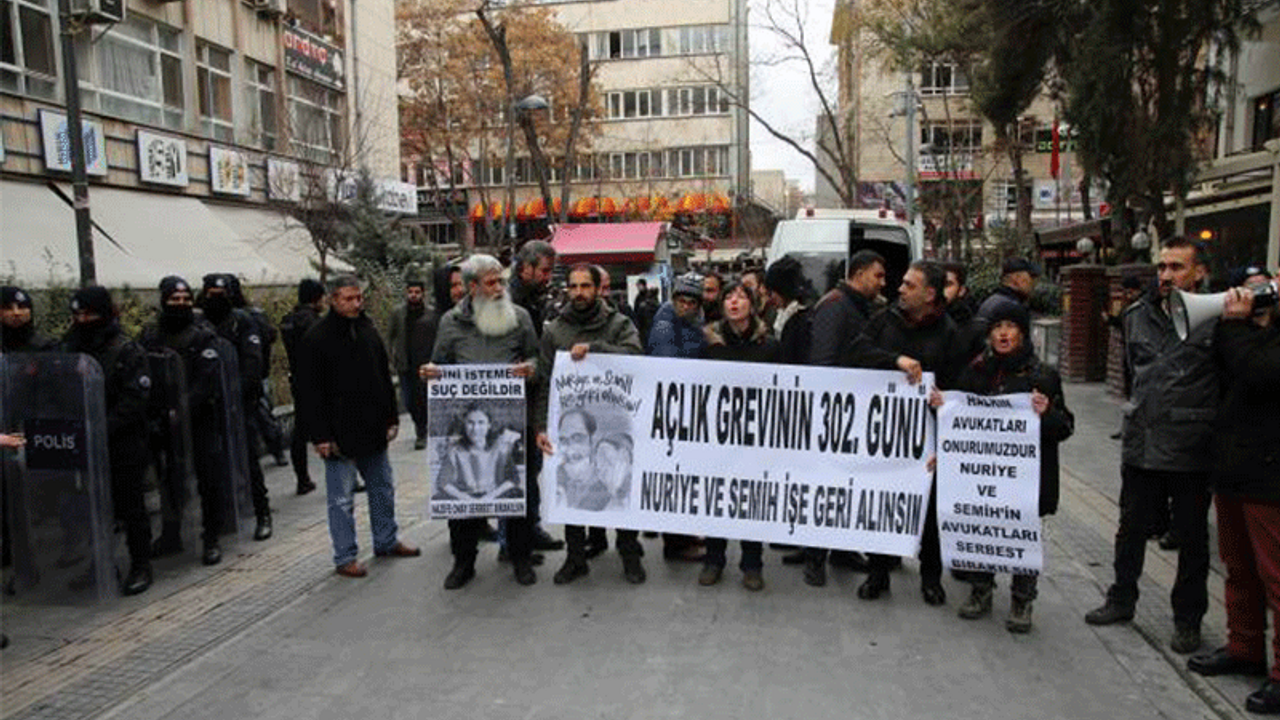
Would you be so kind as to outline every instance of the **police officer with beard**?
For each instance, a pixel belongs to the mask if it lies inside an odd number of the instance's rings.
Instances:
[[[62,351],[90,355],[100,364],[104,375],[107,430],[113,506],[117,519],[124,525],[131,566],[122,588],[124,595],[134,595],[145,591],[152,584],[150,523],[144,500],[144,484],[149,455],[147,445],[147,411],[151,382],[148,373],[148,358],[142,346],[125,335],[119,326],[113,301],[107,289],[100,286],[91,286],[76,290],[71,301],[73,325],[63,339]]]
[[[184,279],[177,276],[168,276],[160,281],[160,315],[158,321],[144,328],[139,340],[148,351],[166,348],[176,351],[183,359],[198,491],[200,495],[203,531],[202,562],[206,565],[215,565],[222,559],[218,538],[221,525],[220,443],[216,440],[220,437],[218,407],[221,402],[219,391],[220,358],[214,344],[218,337],[213,327],[195,315],[192,290]],[[165,519],[161,535],[153,545],[153,554],[157,557],[182,551],[180,516]]]
[[[234,308],[230,292],[231,282],[226,274],[211,273],[203,276],[202,309],[206,318],[220,335],[236,348],[247,446],[251,453],[256,444],[256,430],[250,417],[262,391],[262,380],[265,369],[262,351],[263,342],[256,323],[245,311]],[[252,455],[248,462],[252,499],[256,517],[254,540],[266,540],[272,536],[272,522],[267,490],[259,459]]]

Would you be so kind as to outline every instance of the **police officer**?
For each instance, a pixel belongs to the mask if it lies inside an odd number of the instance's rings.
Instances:
[[[221,360],[215,346],[218,336],[212,326],[195,315],[192,290],[184,279],[177,276],[168,276],[160,281],[160,314],[158,320],[143,329],[139,340],[147,350],[170,348],[183,358],[197,485],[201,500],[203,535],[202,562],[207,565],[217,564],[222,559],[218,538],[222,523],[222,494],[218,407],[221,402],[219,378]],[[181,551],[181,515],[165,519],[161,535],[152,547],[156,557]]]
[[[124,525],[131,566],[122,588],[124,595],[134,595],[145,591],[152,584],[151,555],[151,531],[144,499],[145,472],[148,464],[147,431],[147,410],[151,383],[146,352],[141,345],[125,336],[118,323],[114,304],[107,289],[100,286],[90,286],[76,290],[71,299],[72,327],[63,338],[62,349],[66,352],[88,354],[98,361],[104,374],[107,430],[113,506],[117,519]]]
[[[254,324],[261,342],[263,392],[259,393],[257,403],[251,408],[244,409],[254,423],[260,439],[279,467],[288,464],[284,455],[284,435],[274,415],[268,386],[272,367],[271,354],[278,333],[262,309],[249,304],[243,292],[239,278],[233,274],[227,274],[228,290],[233,308],[248,315]]]
[[[264,368],[262,349],[263,343],[256,324],[247,312],[234,308],[230,294],[231,280],[227,274],[212,273],[204,275],[201,303],[205,317],[214,327],[219,335],[230,342],[236,348],[239,372],[247,447],[250,448],[249,470],[252,499],[257,521],[254,534],[254,540],[266,540],[272,536],[272,519],[268,501],[268,494],[259,460],[251,449],[256,447],[254,422],[249,419],[261,393]]]
[[[31,296],[21,288],[13,286],[0,286],[0,352],[37,352],[51,349],[56,345],[55,341],[40,333],[33,322],[33,304]]]
[[[317,485],[310,479],[307,461],[307,441],[305,435],[298,431],[299,419],[296,413],[298,392],[296,384],[299,361],[300,344],[303,337],[321,318],[324,307],[325,288],[318,280],[306,278],[299,282],[297,290],[297,304],[290,313],[283,318],[280,325],[280,336],[285,349],[288,364],[291,395],[295,404],[294,429],[290,445],[290,455],[297,482],[296,493],[303,496],[315,490]]]

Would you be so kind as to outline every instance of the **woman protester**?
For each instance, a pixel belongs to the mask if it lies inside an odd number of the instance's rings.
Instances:
[[[451,438],[442,449],[436,499],[469,500],[488,500],[516,495],[522,486],[514,462],[516,447],[521,438],[520,432],[495,424],[487,409],[475,402],[466,407],[460,417],[461,437]]]
[[[1072,435],[1075,418],[1066,406],[1060,377],[1056,369],[1044,364],[1035,356],[1029,337],[1030,316],[1026,308],[1019,303],[1003,303],[993,312],[984,351],[961,372],[955,384],[957,390],[983,395],[1031,393],[1032,407],[1040,418],[1041,439],[1039,512],[1042,517],[1056,512],[1059,500],[1059,464],[1058,444]],[[1014,574],[1011,581],[1011,609],[1005,627],[1011,633],[1027,633],[1032,626],[1032,604],[1037,595],[1037,575]],[[971,584],[971,595],[957,612],[962,619],[978,619],[991,613],[995,583],[994,574],[969,571],[963,578]],[[935,406],[941,404],[941,395],[936,390],[930,398]]]
[[[721,319],[706,325],[704,329],[706,345],[702,353],[704,359],[768,363],[780,363],[780,347],[767,324],[758,314],[756,297],[751,289],[739,282],[732,282],[721,292],[719,307]],[[741,542],[742,556],[739,567],[743,572],[743,586],[749,590],[758,591],[764,588],[762,573],[762,542],[745,540]],[[727,540],[723,538],[707,538],[705,542],[704,566],[699,576],[699,583],[705,586],[714,585],[720,581],[726,561]]]

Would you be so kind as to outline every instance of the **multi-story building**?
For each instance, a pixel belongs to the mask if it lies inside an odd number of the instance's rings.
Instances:
[[[112,24],[85,25],[74,35],[99,283],[152,288],[161,276],[175,272],[193,279],[208,271],[234,271],[249,283],[290,282],[311,273],[309,235],[288,215],[305,197],[307,178],[324,169],[368,168],[375,178],[393,178],[399,169],[399,127],[395,93],[394,0],[121,0],[124,18]],[[77,279],[78,253],[71,197],[60,20],[56,0],[5,0],[0,7],[0,274],[36,286]],[[405,188],[387,184],[388,191],[406,194]],[[73,9],[91,4],[72,0]]]
[[[553,10],[558,21],[587,47],[603,103],[603,113],[586,158],[569,169],[573,200],[595,197],[593,216],[607,207],[624,208],[629,199],[649,206],[652,199],[661,197],[673,208],[687,196],[698,196],[699,203],[746,201],[750,192],[748,114],[733,98],[748,99],[746,0],[704,0],[694,3],[677,0],[574,0],[537,3]],[[460,173],[472,209],[480,202],[480,185],[496,198],[502,198],[506,178],[500,157],[495,165],[485,168],[469,168]],[[540,192],[524,144],[519,140],[514,167],[507,171],[515,179],[517,207],[537,198]],[[422,177],[423,160],[406,158],[405,179]],[[552,173],[553,195],[558,198],[559,168]]]
[[[984,228],[1015,225],[1017,207],[1016,182],[1008,155],[994,150],[995,129],[983,119],[971,102],[966,68],[948,63],[933,63],[905,72],[887,69],[882,59],[868,53],[870,44],[854,24],[855,0],[837,1],[830,43],[835,45],[838,76],[838,127],[848,128],[849,155],[858,182],[857,203],[859,207],[882,207],[887,203],[902,213],[906,186],[913,182],[927,229],[963,217],[978,236]],[[1035,100],[1023,116],[1023,183],[1031,190],[1033,226],[1054,226],[1082,218],[1081,174],[1068,127],[1059,123],[1058,173],[1052,173],[1054,106],[1045,94]],[[815,203],[825,206],[839,206],[839,196],[818,172]],[[1101,194],[1094,192],[1089,200],[1096,209]],[[817,124],[819,134],[830,131],[820,119]],[[915,113],[906,112],[909,99],[915,101]],[[914,156],[914,167],[908,168],[908,158]],[[908,117],[914,118],[914,126],[907,128]]]

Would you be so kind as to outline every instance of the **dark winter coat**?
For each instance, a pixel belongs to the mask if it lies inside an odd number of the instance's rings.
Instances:
[[[21,328],[15,329],[0,325],[0,352],[11,353],[21,352],[25,353],[49,351],[54,349],[59,345],[57,341],[37,331],[33,322]]]
[[[1220,400],[1220,379],[1213,343],[1217,321],[1204,322],[1183,341],[1179,340],[1171,320],[1154,298],[1145,298],[1126,309],[1124,316],[1126,360],[1132,379],[1131,396],[1124,409],[1122,463],[1144,469],[1182,472],[1209,471],[1212,467],[1211,435]]]
[[[297,421],[304,435],[312,443],[336,442],[340,453],[347,458],[363,457],[383,452],[387,446],[387,430],[398,423],[398,409],[391,379],[386,349],[372,321],[363,312],[355,318],[347,318],[331,311],[303,337],[297,381]]]
[[[996,395],[1026,393],[1037,390],[1049,398],[1049,407],[1041,417],[1040,482],[1039,512],[1041,516],[1054,514],[1058,508],[1060,492],[1059,455],[1058,444],[1071,436],[1074,430],[1074,416],[1066,406],[1060,376],[1055,369],[1040,362],[1029,345],[1024,344],[1023,348],[1011,357],[1003,358],[987,351],[962,370],[955,384],[955,389],[982,395]]]
[[[701,325],[688,322],[676,315],[673,304],[667,302],[662,305],[655,315],[647,344],[647,354],[655,357],[697,358],[701,356],[705,341]]]
[[[571,307],[547,324],[540,342],[537,401],[530,421],[535,429],[543,432],[546,428],[550,382],[553,371],[556,350],[568,350],[575,344],[588,343],[590,353],[639,355],[643,352],[638,333],[632,321],[607,302],[598,301],[585,318],[579,318]]]
[[[416,366],[412,365],[411,340],[414,328],[418,322],[427,312],[425,304],[414,308],[405,303],[393,309],[389,320],[387,344],[393,372],[403,375],[416,370]]]
[[[149,352],[165,348],[172,349],[182,357],[185,376],[188,410],[193,422],[199,418],[208,417],[217,409],[215,403],[220,402],[220,390],[221,360],[215,346],[218,336],[212,326],[202,319],[196,319],[176,333],[165,333],[158,324],[151,324],[145,327],[139,337],[139,341]]]
[[[934,373],[936,385],[941,389],[950,389],[967,359],[958,330],[952,320],[944,313],[937,313],[918,324],[911,323],[903,314],[898,306],[894,305],[882,311],[870,320],[850,351],[850,355],[838,364],[843,366],[895,370],[898,356],[907,356],[920,362],[924,371]]]
[[[265,376],[266,369],[262,334],[258,322],[247,311],[238,308],[233,310],[222,322],[213,326],[219,335],[230,342],[235,347],[237,355],[241,392],[244,399],[244,407],[249,408],[256,404],[259,397],[262,393],[262,381]]]
[[[148,438],[148,411],[151,383],[147,353],[143,346],[126,336],[114,320],[91,329],[74,325],[64,338],[61,349],[66,352],[87,354],[95,359],[101,367],[104,375],[104,384],[109,458],[112,468],[145,466],[149,463]]]
[[[1232,320],[1220,323],[1216,338],[1217,353],[1223,368],[1223,377],[1227,386],[1217,417],[1214,439],[1214,470],[1212,481],[1216,493],[1248,500],[1280,502],[1280,325],[1274,320],[1268,328],[1261,328],[1248,321]]]
[[[779,334],[779,362],[784,364],[805,365],[809,364],[810,354],[812,346],[812,327],[813,311],[809,308],[798,306],[794,313],[788,317]]]
[[[545,297],[544,290],[522,280],[518,274],[512,273],[509,284],[509,291],[513,302],[528,313],[537,337],[541,338],[544,328],[544,322],[546,318]]]
[[[738,335],[727,320],[720,320],[709,324],[703,329],[707,341],[702,357],[711,360],[723,360],[744,362],[779,363],[780,349],[778,341],[774,338],[768,326],[762,319],[752,318],[746,332]]]
[[[876,306],[872,300],[856,292],[846,283],[841,283],[821,299],[812,311],[812,344],[809,356],[810,365],[837,366],[845,365],[851,356],[854,343],[876,311]]]
[[[320,313],[313,307],[309,305],[297,305],[291,312],[282,319],[280,326],[280,335],[285,349],[290,375],[296,377],[300,344],[305,334],[321,320]]]

